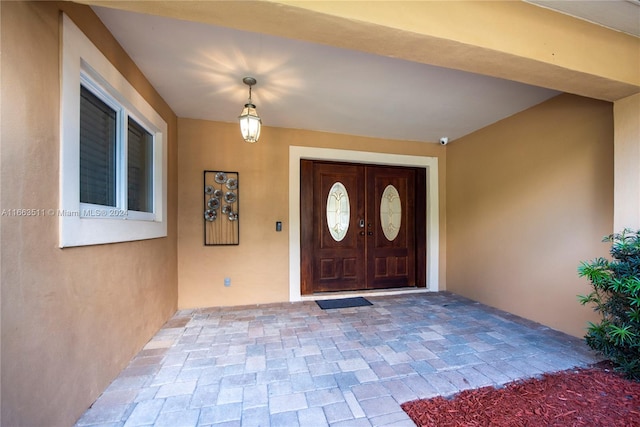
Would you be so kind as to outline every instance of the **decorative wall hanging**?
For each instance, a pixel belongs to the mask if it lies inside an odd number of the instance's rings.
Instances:
[[[239,172],[214,171],[204,171],[203,199],[204,215],[204,246],[225,245],[239,245]]]

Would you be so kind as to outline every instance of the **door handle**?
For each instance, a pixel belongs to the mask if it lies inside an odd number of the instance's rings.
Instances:
[[[372,231],[368,231],[367,234],[368,236],[372,236],[373,234],[373,232]]]
[[[364,231],[360,231],[359,233],[362,237],[363,235],[364,237],[365,233]]]
[[[365,223],[364,219],[360,219],[358,224],[360,228],[364,228],[365,224]]]

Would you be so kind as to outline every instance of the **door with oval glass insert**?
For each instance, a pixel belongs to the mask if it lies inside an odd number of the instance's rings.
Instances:
[[[374,232],[367,234],[366,246],[367,262],[367,289],[402,287],[416,286],[416,269],[415,194],[415,169],[388,167],[367,167],[365,171],[366,179],[365,193],[369,195],[366,203],[367,229]]]
[[[425,286],[426,240],[425,196],[426,176],[424,169],[324,162],[320,161],[301,160],[301,293],[306,294],[318,292]]]
[[[302,267],[303,273],[301,285],[303,293],[362,289],[365,279],[365,239],[359,234],[363,229],[360,225],[359,219],[364,217],[365,201],[361,190],[364,185],[362,166],[342,164],[338,166],[329,163],[313,162],[303,160],[301,164],[301,217]]]

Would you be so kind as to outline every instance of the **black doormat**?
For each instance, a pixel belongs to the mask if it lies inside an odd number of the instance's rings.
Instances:
[[[316,302],[321,309],[332,309],[354,307],[374,305],[366,299],[362,297],[352,297],[354,298],[349,298],[329,300],[316,300]]]

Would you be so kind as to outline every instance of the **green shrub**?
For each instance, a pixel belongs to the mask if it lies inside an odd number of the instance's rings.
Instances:
[[[628,378],[640,380],[640,230],[636,231],[626,229],[621,233],[616,233],[604,238],[604,242],[611,242],[611,250],[612,262],[602,257],[589,262],[582,262],[578,270],[580,277],[588,277],[594,290],[589,295],[579,295],[580,304],[594,304],[594,310],[601,315],[601,321],[595,324],[590,321],[585,339],[587,344],[617,365],[616,369],[625,373]]]

